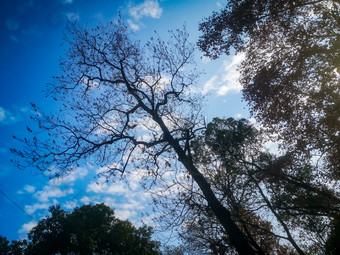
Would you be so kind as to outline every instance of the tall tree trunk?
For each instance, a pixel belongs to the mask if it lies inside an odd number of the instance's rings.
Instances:
[[[241,255],[252,255],[265,254],[261,251],[255,251],[251,245],[250,245],[246,236],[239,228],[234,222],[228,209],[224,207],[216,197],[209,184],[205,178],[195,166],[192,161],[185,153],[178,141],[173,138],[161,119],[154,116],[154,120],[159,124],[162,129],[164,133],[164,137],[174,149],[177,155],[179,160],[184,166],[195,181],[198,185],[203,193],[205,198],[218,220],[224,228],[230,239],[230,243],[237,251]]]
[[[164,140],[168,142],[170,146],[174,149],[178,157],[178,159],[184,166],[200,188],[209,206],[225,230],[230,240],[231,245],[235,248],[240,255],[259,255],[265,254],[261,251],[256,251],[249,243],[247,237],[234,222],[228,209],[224,207],[216,197],[209,184],[205,178],[194,165],[192,160],[185,152],[179,143],[171,134],[168,128],[157,111],[157,109],[151,108],[145,105],[143,101],[139,96],[134,89],[132,89],[122,67],[122,74],[128,89],[132,96],[136,98],[142,108],[151,115],[153,119],[160,127],[163,133]]]
[[[194,165],[190,158],[186,156],[183,150],[180,146],[176,140],[173,146],[176,152],[179,157],[179,161],[183,164],[200,188],[204,195],[204,196],[215,215],[224,228],[230,239],[231,246],[234,246],[240,255],[246,255],[265,254],[261,251],[255,251],[250,245],[246,236],[239,228],[232,219],[229,210],[223,206],[220,202],[216,197],[209,184],[205,178]]]

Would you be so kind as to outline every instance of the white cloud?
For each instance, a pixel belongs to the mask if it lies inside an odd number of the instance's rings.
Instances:
[[[85,204],[94,203],[96,198],[85,196],[83,196],[79,201],[83,204]]]
[[[117,200],[111,197],[105,197],[103,200],[104,203],[112,208],[116,209],[127,210],[131,210],[133,209],[138,210],[136,209],[140,210],[144,208],[145,208],[145,203],[141,204],[141,200],[139,198],[138,200],[130,198],[126,200],[118,202],[115,201]]]
[[[279,143],[272,141],[267,141],[264,145],[264,146],[270,153],[278,155],[280,154]]]
[[[215,90],[216,85],[218,76],[216,75],[215,75],[205,83],[202,93],[204,95],[208,93],[209,91],[214,90]]]
[[[15,118],[11,112],[7,110],[2,107],[0,107],[0,123],[5,124],[10,124],[15,123],[18,119]]]
[[[218,95],[224,95],[231,91],[238,92],[240,92],[242,88],[241,84],[239,82],[240,74],[237,68],[245,58],[245,54],[244,53],[240,53],[238,54],[233,56],[232,60],[230,64],[225,64],[224,73],[222,77],[222,81],[227,85],[223,85],[217,92]]]
[[[32,221],[29,222],[22,225],[21,230],[20,228],[18,232],[20,233],[24,233],[24,234],[28,233],[31,229],[37,225],[37,223],[36,222],[32,220]]]
[[[73,200],[75,201],[68,201],[63,204],[63,208],[70,209],[75,209],[73,208],[77,207],[77,201]]]
[[[50,198],[54,198],[63,197],[67,196],[69,194],[73,194],[73,189],[71,188],[64,190],[62,190],[54,186],[45,186],[42,190],[35,193],[34,196],[36,198],[41,202],[45,202],[49,201]]]
[[[36,187],[35,186],[27,185],[24,187],[24,191],[25,190],[29,193],[34,193],[36,189]]]
[[[138,214],[136,213],[138,212],[131,210],[124,210],[116,209],[115,212],[115,214],[119,219],[124,220],[130,219]]]
[[[67,184],[68,185],[73,185],[75,181],[82,179],[86,176],[87,176],[88,172],[87,168],[81,167],[79,167],[75,169],[67,175],[63,176],[59,178],[52,179],[48,182],[52,185],[58,186]]]
[[[31,215],[32,214],[37,210],[46,209],[48,209],[50,205],[49,203],[36,203],[32,205],[26,205],[25,207],[25,211],[29,214]]]
[[[160,8],[158,1],[146,0],[144,2],[134,7],[131,7],[129,10],[130,15],[136,19],[137,20],[138,20],[144,17],[151,17],[157,19],[161,17],[162,12],[162,8]]]
[[[211,62],[211,59],[210,58],[206,56],[202,56],[201,59],[202,63],[206,64]]]
[[[91,192],[105,194],[117,195],[121,195],[125,194],[129,192],[127,185],[122,182],[117,182],[109,184],[108,183],[94,182],[93,182],[88,185],[86,190],[87,192]]]
[[[134,23],[131,19],[128,19],[127,21],[130,27],[133,31],[137,31],[140,30],[140,26],[139,25]]]
[[[0,122],[4,121],[6,118],[6,112],[4,108],[0,107]]]
[[[107,198],[104,198],[104,204],[105,204],[114,209],[115,215],[117,217],[122,220],[126,220],[129,219],[129,220],[138,214],[136,210],[139,210],[144,209],[144,206],[143,206],[139,204],[141,203],[132,201],[132,203],[117,203],[115,199],[109,197],[105,197]]]
[[[171,77],[165,76],[167,75],[162,75],[161,77],[157,77],[152,75],[148,75],[143,78],[143,79],[146,83],[150,84],[154,84],[153,87],[155,93],[159,93],[163,92],[166,88],[166,87],[170,85],[171,81]],[[143,82],[142,87],[146,90],[148,90],[149,89],[147,85],[144,83]]]
[[[85,76],[82,80],[82,84],[85,84],[83,85],[96,88],[100,88],[100,83],[98,81],[94,80],[90,80],[86,77]]]
[[[215,91],[217,95],[221,96],[225,95],[230,92],[234,92],[238,93],[243,89],[239,81],[240,75],[239,71],[237,69],[245,57],[245,53],[240,53],[233,56],[230,62],[225,61],[222,70],[217,73],[205,83],[202,93],[204,95],[211,91]]]
[[[217,95],[218,95],[222,96],[227,94],[227,93],[231,91],[240,92],[240,90],[243,88],[239,86],[235,86],[235,84],[228,83],[228,85],[224,85],[220,87],[217,91]]]
[[[120,163],[117,163],[115,162],[111,164],[110,165],[101,167],[99,168],[95,171],[97,175],[98,175],[108,172],[106,171],[111,171],[110,169],[116,168],[120,168],[122,167]],[[105,179],[100,179],[100,182],[104,183],[105,181]]]
[[[118,191],[119,193],[123,193],[127,191],[127,187],[126,183],[123,182],[122,179],[116,179],[113,181],[108,181],[106,177],[102,176],[98,177],[97,175],[96,181],[91,182],[87,187],[87,192],[92,192],[106,194],[110,194],[110,191]],[[116,167],[120,167],[120,163],[114,163],[107,167],[102,167],[96,170],[96,174],[99,175],[102,173],[104,173],[109,170],[110,172],[109,168]],[[123,192],[119,192],[120,189]]]

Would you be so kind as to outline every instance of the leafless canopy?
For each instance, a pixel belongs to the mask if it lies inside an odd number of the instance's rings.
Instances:
[[[55,176],[66,174],[79,164],[87,162],[97,165],[109,166],[108,171],[100,173],[108,179],[118,173],[123,174],[127,169],[142,168],[147,175],[158,177],[171,167],[170,161],[174,160],[181,163],[182,168],[196,182],[208,204],[230,238],[230,242],[240,254],[257,254],[244,234],[234,222],[228,209],[222,205],[216,197],[207,180],[194,164],[191,153],[191,142],[199,131],[205,128],[200,112],[200,94],[194,92],[199,73],[195,68],[193,60],[194,47],[188,41],[188,35],[183,29],[170,32],[171,37],[168,42],[164,42],[157,36],[153,38],[144,46],[130,39],[132,35],[120,21],[92,29],[73,24],[69,25],[69,49],[65,58],[61,60],[62,75],[56,78],[56,82],[52,85],[50,94],[62,103],[60,114],[45,114],[33,104],[38,114],[32,118],[38,122],[41,131],[35,132],[28,128],[35,136],[30,140],[24,138],[24,149],[20,151],[13,149],[12,151],[23,158],[16,162],[19,167],[31,166]]]
[[[65,58],[61,62],[62,75],[55,78],[55,83],[50,86],[50,92],[54,98],[62,103],[60,114],[46,115],[32,103],[38,115],[32,117],[38,122],[40,129],[31,140],[24,139],[25,147],[22,151],[13,150],[25,159],[17,162],[20,167],[32,166],[56,176],[69,172],[73,167],[83,160],[96,164],[111,166],[106,177],[114,175],[118,172],[123,173],[129,164],[142,159],[144,167],[158,171],[157,157],[170,151],[169,137],[177,141],[185,147],[188,142],[202,126],[201,122],[199,97],[190,92],[198,77],[193,60],[194,47],[188,41],[188,35],[184,30],[171,32],[169,42],[162,41],[157,34],[144,47],[137,41],[131,40],[132,35],[121,22],[113,22],[107,25],[90,29],[69,23],[67,41],[70,46]]]

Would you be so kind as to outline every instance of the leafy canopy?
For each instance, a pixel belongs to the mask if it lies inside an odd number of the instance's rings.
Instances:
[[[75,209],[71,212],[66,211],[57,206],[50,207],[49,211],[51,215],[39,221],[37,225],[28,234],[28,243],[24,240],[14,241],[9,246],[6,238],[1,237],[1,249],[4,253],[0,254],[26,254],[30,255],[37,254],[125,254],[137,254],[154,255],[161,254],[159,249],[160,245],[157,241],[152,240],[151,236],[153,232],[150,227],[144,226],[137,228],[132,225],[130,221],[124,221],[117,219],[114,215],[114,211],[104,204],[98,204],[94,205],[84,205]]]
[[[224,53],[230,54],[234,48],[236,53],[245,52],[245,58],[239,69],[241,74],[240,81],[243,86],[244,99],[248,102],[252,112],[262,124],[269,128],[271,132],[277,132],[288,149],[298,151],[308,156],[317,153],[323,157],[326,166],[335,179],[339,178],[340,158],[340,29],[340,2],[336,0],[274,0],[230,0],[220,12],[215,12],[200,25],[200,29],[203,33],[198,44],[208,57],[215,58]]]

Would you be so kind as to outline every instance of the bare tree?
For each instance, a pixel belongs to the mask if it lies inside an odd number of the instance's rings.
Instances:
[[[46,115],[32,103],[38,114],[32,118],[38,122],[41,131],[33,132],[34,138],[21,140],[26,144],[22,150],[11,149],[23,159],[15,162],[20,167],[35,167],[56,176],[69,173],[76,166],[85,162],[109,166],[108,171],[101,174],[109,179],[117,174],[124,174],[129,167],[142,167],[155,181],[166,171],[159,165],[167,159],[174,159],[182,164],[187,174],[193,179],[200,189],[211,211],[216,217],[229,237],[230,243],[241,254],[264,254],[255,248],[233,220],[230,212],[216,197],[208,181],[194,164],[191,153],[191,142],[204,127],[200,112],[200,97],[191,92],[197,81],[198,73],[193,65],[193,57],[194,47],[188,41],[188,33],[179,30],[172,32],[170,42],[165,42],[158,38],[152,38],[144,47],[138,42],[130,39],[131,35],[126,27],[120,21],[92,29],[70,24],[68,42],[70,46],[65,58],[61,62],[62,74],[51,87],[50,93],[54,98],[62,103],[60,114]]]

